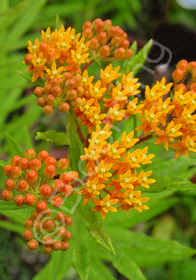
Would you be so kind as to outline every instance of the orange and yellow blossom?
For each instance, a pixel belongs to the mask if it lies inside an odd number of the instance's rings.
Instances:
[[[169,148],[169,144],[170,142],[174,142],[174,138],[177,138],[182,135],[182,132],[180,130],[182,126],[181,123],[176,123],[175,125],[174,121],[171,121],[167,126],[165,130],[158,129],[157,128],[156,133],[158,137],[155,142],[154,144],[156,145],[157,144],[163,143],[166,150],[170,149]]]
[[[118,66],[114,68],[112,65],[113,64],[109,64],[104,70],[102,68],[100,71],[100,78],[103,86],[106,87],[112,82],[117,79],[123,74],[119,73],[120,67],[121,66]]]
[[[88,179],[86,185],[82,187],[83,200],[83,204],[85,204],[91,199],[94,204],[96,205],[93,210],[101,213],[102,218],[104,219],[109,211],[116,212],[117,210],[126,210],[127,214],[131,208],[141,211],[149,208],[143,204],[144,200],[141,196],[141,192],[135,190],[140,186],[148,189],[150,185],[156,181],[147,177],[151,176],[152,171],[142,172],[143,171],[137,172],[137,168],[141,168],[141,165],[151,163],[151,158],[155,155],[147,155],[148,147],[141,149],[136,149],[131,152],[128,150],[131,148],[137,143],[139,139],[133,137],[134,135],[134,131],[127,134],[124,131],[120,141],[116,141],[113,143],[109,143],[109,138],[111,134],[111,128],[109,125],[105,125],[102,130],[97,124],[96,130],[92,132],[91,140],[90,138],[88,148],[85,148],[85,155],[81,155],[81,159],[85,161]],[[140,195],[137,200],[133,200],[135,192]],[[132,203],[126,201],[132,197]]]
[[[149,133],[154,134],[157,138],[155,144],[163,143],[166,150],[170,147],[177,150],[174,157],[177,157],[184,153],[188,158],[188,151],[195,151],[195,140],[194,136],[196,131],[196,117],[195,113],[196,107],[196,96],[195,92],[185,90],[184,87],[175,87],[174,90],[173,97],[167,97],[166,99],[166,94],[168,94],[171,88],[172,83],[165,85],[165,79],[162,79],[161,82],[157,82],[152,88],[146,85],[145,94],[145,99],[141,102],[143,106],[141,109],[140,118],[142,125],[136,128],[136,130],[143,130],[143,134],[145,135]],[[129,110],[129,105],[128,105],[128,112],[133,112]],[[133,107],[137,108],[135,103]],[[188,140],[191,138],[193,140]]]
[[[117,204],[118,200],[119,199],[112,199],[110,195],[109,194],[105,196],[102,200],[98,201],[97,202],[97,206],[95,206],[95,207],[91,209],[96,212],[100,212],[101,214],[101,216],[103,220],[105,219],[107,214],[109,211],[113,212],[117,212],[117,210],[113,205]]]
[[[178,143],[171,144],[171,148],[173,148],[177,150],[175,153],[174,157],[176,158],[182,155],[183,153],[188,159],[189,155],[188,151],[196,152],[196,136],[192,136],[186,135],[181,138],[183,139],[180,139],[176,142]]]
[[[144,134],[149,134],[147,133],[155,131],[159,122],[159,117],[161,116],[161,112],[156,112],[156,107],[154,106],[152,106],[150,110],[145,110],[144,112],[145,118],[144,120],[142,116],[140,119],[140,120],[142,123],[143,124],[136,128],[136,130],[143,130],[144,132]]]

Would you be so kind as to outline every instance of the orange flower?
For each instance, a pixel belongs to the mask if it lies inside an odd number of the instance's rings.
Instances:
[[[126,147],[124,148],[129,149],[133,147],[139,140],[140,139],[136,138],[132,139],[134,135],[134,131],[131,131],[127,136],[125,131],[124,131],[121,137],[121,143],[122,147]]]
[[[97,176],[105,181],[108,181],[108,178],[112,176],[112,173],[108,172],[111,170],[112,166],[112,164],[109,164],[107,163],[103,160],[101,160],[99,164],[97,164],[99,165],[95,167],[95,171],[97,174]]]
[[[110,195],[109,194],[105,197],[100,201],[99,201],[97,206],[92,209],[92,210],[98,212],[96,211],[100,211],[101,212],[101,216],[103,220],[105,219],[107,214],[109,211],[113,212],[117,212],[117,210],[113,205],[117,204],[118,200],[119,199],[112,199]]]
[[[118,73],[120,68],[118,65],[117,67],[113,68],[112,64],[110,64],[103,70],[101,68],[100,72],[100,75],[101,81],[103,85],[103,86],[107,86],[108,85],[113,81],[117,79],[117,78],[121,76],[121,73]]]
[[[53,62],[51,68],[49,69],[50,68],[46,68],[47,75],[46,76],[50,79],[58,78],[61,79],[62,75],[62,73],[65,69],[66,68],[62,66],[58,68],[57,67],[57,66],[55,62]]]
[[[153,179],[148,179],[148,178],[152,173],[152,171],[151,170],[146,172],[144,172],[143,170],[137,175],[138,181],[139,179],[139,184],[142,186],[140,187],[149,188],[149,184],[150,184],[157,182]]]
[[[90,198],[95,197],[95,196],[100,194],[100,190],[104,189],[105,187],[105,185],[100,181],[98,177],[94,177],[96,178],[90,179],[86,182],[86,186],[82,187],[81,195],[82,194],[84,195],[83,199],[83,203],[84,205],[87,204]]]
[[[155,113],[156,107],[154,106],[152,106],[150,110],[145,110],[145,119],[140,118],[140,119],[143,124],[136,128],[136,130],[144,130],[144,134],[146,134],[155,130],[156,130],[157,126],[157,125],[159,122],[159,118],[161,114],[161,112]]]
[[[188,158],[189,156],[188,151],[196,152],[196,136],[184,135],[181,140],[180,138],[177,143],[172,144],[171,147],[177,150],[174,157],[176,158],[183,154]]]
[[[158,137],[154,144],[156,145],[162,143],[164,143],[164,146],[166,150],[168,150],[170,141],[171,142],[174,142],[174,138],[176,138],[182,135],[182,132],[180,130],[182,126],[180,123],[176,124],[175,125],[174,121],[171,121],[167,126],[165,130],[156,129],[156,135],[157,133]]]
[[[43,57],[43,53],[42,52],[37,55],[35,52],[33,55],[32,63],[33,65],[33,69],[32,82],[36,81],[40,76],[42,80],[43,79],[45,78],[44,75],[45,67],[46,69],[45,63],[46,59]],[[31,71],[30,69],[27,71]]]

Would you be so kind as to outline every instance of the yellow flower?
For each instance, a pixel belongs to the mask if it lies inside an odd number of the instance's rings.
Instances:
[[[140,187],[149,188],[149,184],[155,183],[157,181],[153,179],[152,178],[150,179],[147,178],[152,174],[152,171],[150,171],[144,172],[143,170],[137,175],[138,181],[139,179],[139,184],[142,186]]]
[[[162,143],[164,143],[164,146],[166,150],[168,150],[170,141],[171,142],[174,142],[174,138],[176,138],[182,135],[182,132],[180,130],[182,126],[180,123],[176,124],[175,125],[174,121],[171,121],[167,126],[165,130],[156,129],[156,135],[157,133],[158,137],[154,144],[156,145]]]
[[[118,139],[117,141],[116,141],[112,144],[108,143],[107,150],[107,155],[113,159],[120,159],[121,155],[127,150],[125,148],[121,148],[119,145]]]
[[[64,71],[65,67],[61,66],[62,67],[57,68],[57,66],[55,62],[53,62],[50,70],[48,67],[46,70],[47,74],[46,76],[50,79],[58,78],[61,79],[62,75],[61,73]]]
[[[112,64],[110,64],[103,70],[102,68],[100,71],[100,77],[103,85],[105,85],[109,84],[113,81],[117,79],[117,78],[121,76],[121,73],[117,73],[119,72],[120,66],[116,66],[118,67],[113,68]]]
[[[113,212],[117,212],[117,209],[112,205],[115,205],[118,201],[118,199],[112,199],[110,195],[109,194],[101,200],[98,205],[98,206],[95,207],[91,210],[98,212],[96,211],[100,211],[101,212],[101,216],[103,220],[105,219],[107,214],[109,211]]]
[[[98,100],[102,98],[106,91],[106,88],[105,87],[101,87],[101,81],[99,80],[94,84],[90,84],[89,87],[90,93],[92,97],[97,99]]]
[[[145,106],[142,104],[138,104],[138,98],[134,98],[134,99],[129,101],[127,107],[127,111],[129,115],[134,114],[132,115],[140,114],[142,110],[142,108]]]
[[[41,37],[43,42],[45,42],[49,44],[53,41],[55,33],[52,33],[51,35],[51,30],[49,26],[46,31],[45,33],[42,29],[41,33]]]
[[[129,73],[128,74],[128,75],[123,74],[122,78],[121,83],[123,86],[123,88],[127,90],[127,95],[130,96],[135,96],[135,95],[140,93],[140,90],[137,89],[140,87],[140,83],[137,83],[138,79],[139,78],[133,78],[133,73],[131,72]]]
[[[32,63],[33,65],[33,69],[32,82],[36,81],[39,77],[42,79],[44,79],[45,68],[45,63],[46,59],[43,57],[43,53],[42,52],[37,55],[35,52],[33,55]]]
[[[108,171],[112,168],[112,164],[109,164],[107,163],[103,160],[101,160],[98,166],[95,167],[95,172],[96,172],[98,177],[106,181],[108,181],[108,178],[111,177],[112,177],[112,173],[111,173]]]
[[[81,193],[82,194],[84,195],[83,199],[83,203],[84,205],[88,203],[88,201],[92,198],[93,200],[95,196],[100,194],[100,191],[105,188],[105,185],[98,179],[100,178],[95,177],[95,178],[87,180],[86,184],[87,185],[83,187]]]
[[[113,107],[109,108],[108,115],[110,120],[111,119],[112,121],[116,121],[119,122],[126,118],[127,117],[126,112],[126,110],[122,110],[121,111],[120,106],[121,105],[117,104]]]
[[[121,143],[122,147],[126,147],[124,148],[129,149],[133,147],[139,140],[138,138],[134,138],[133,140],[134,135],[134,131],[131,131],[127,136],[125,131],[124,131],[121,137]]]
[[[129,170],[124,173],[119,175],[120,182],[120,186],[121,185],[123,189],[134,189],[134,182],[138,181],[137,180],[137,176],[136,178],[135,175],[130,171],[132,170]]]
[[[89,86],[94,78],[94,76],[88,76],[88,72],[89,71],[85,70],[82,75],[81,78],[82,78],[81,81],[81,86],[85,86],[83,87],[88,86]]]
[[[150,208],[148,206],[143,204],[143,203],[148,201],[150,199],[147,197],[145,198],[141,198],[138,204],[136,204],[133,208],[138,211],[141,212],[143,211],[141,210],[147,210]]]
[[[77,50],[71,50],[71,57],[73,62],[78,65],[82,65],[81,64],[89,62],[88,58],[89,54],[90,53],[84,53],[82,48],[78,48]]]
[[[34,53],[38,54],[39,52],[40,45],[39,40],[37,37],[34,43],[34,45],[29,39],[28,42],[28,51],[33,54]]]
[[[100,107],[98,106],[94,106],[90,108],[88,115],[88,117],[90,121],[93,125],[98,125],[102,123],[102,121],[106,116],[106,114],[100,114]]]
[[[85,155],[80,156],[81,160],[86,160],[84,161],[93,160],[95,161],[100,158],[101,155],[100,154],[98,151],[99,150],[94,149],[93,150],[91,145],[90,144],[88,148],[84,147],[84,149]]]

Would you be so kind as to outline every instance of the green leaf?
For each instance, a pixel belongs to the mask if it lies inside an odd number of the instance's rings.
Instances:
[[[5,40],[2,43],[2,52],[12,49],[12,47],[28,29],[38,16],[40,9],[45,5],[46,1],[47,0],[43,0],[35,1],[28,0],[24,2],[26,5],[23,12],[19,17],[15,24],[12,27],[12,28],[7,35]]]
[[[153,40],[151,38],[146,44],[136,55],[131,57],[131,58],[128,62],[126,66],[125,71],[126,73],[133,72],[133,75],[134,77],[141,68],[145,61],[147,57],[148,52],[150,49],[152,45]]]
[[[130,48],[133,52],[132,58],[134,56],[135,56],[137,49],[137,43],[138,42],[134,41]]]
[[[36,136],[35,137],[36,140],[43,140],[47,142],[53,143],[53,144],[61,146],[62,145],[69,145],[69,141],[68,136],[66,133],[62,132],[58,132],[54,130],[47,130],[49,131],[41,132],[37,132]]]
[[[102,263],[99,259],[92,256],[91,259],[92,259],[91,264],[89,276],[89,279],[98,280],[103,279],[112,280],[116,280],[116,278],[112,275],[111,270]]]
[[[89,271],[90,265],[90,250],[88,240],[88,232],[86,228],[85,228],[83,224],[77,216],[75,214],[74,223],[74,238],[75,238],[74,242],[73,261],[73,265],[75,269],[79,275],[82,280],[87,280],[88,278]]]
[[[131,210],[129,215],[126,215],[125,212],[121,212],[119,211],[110,216],[110,219],[108,219],[107,224],[111,224],[115,225],[118,224],[122,226],[122,228],[128,227],[131,228],[137,225],[142,222],[147,221],[166,211],[179,201],[178,200],[177,198],[168,198],[160,200],[155,198],[156,199],[150,199],[148,205],[151,209],[144,211],[141,213],[133,209]]]
[[[81,171],[79,167],[79,163],[81,162],[80,157],[83,151],[83,146],[81,142],[80,138],[77,131],[77,127],[76,123],[75,114],[72,108],[71,109],[66,120],[66,128],[68,140],[70,144],[68,154],[69,152],[69,157],[70,165],[72,169],[78,171],[80,175],[81,173]]]
[[[44,85],[44,81],[38,80],[37,80],[34,82],[32,82],[32,74],[28,73],[25,71],[23,71],[17,70],[18,73],[27,80],[31,82],[33,86],[38,86],[43,87]]]
[[[24,220],[25,219],[30,217],[31,215],[32,210],[34,210],[34,209],[33,205],[32,207],[26,206],[21,206],[23,207],[13,208],[6,208],[6,206],[4,210],[2,206],[2,210],[0,207],[0,213],[5,216],[16,222],[20,224],[23,224]]]
[[[92,211],[88,205],[85,205],[85,208],[83,205],[79,204],[77,210],[83,222],[87,228],[89,232],[99,245],[100,245],[106,249],[110,253],[115,255],[115,251],[111,241],[110,237],[107,232],[103,223],[97,215],[96,213],[92,212]]]
[[[24,141],[25,149],[35,148],[34,147],[34,146],[32,142],[31,135],[26,125],[24,125],[23,129],[24,137]]]
[[[3,228],[19,234],[21,235],[24,230],[24,227],[22,225],[7,221],[1,220],[0,221],[0,227],[2,227]]]
[[[6,161],[1,160],[0,161],[0,166],[2,167],[6,167],[4,166],[8,164],[5,162]]]
[[[32,280],[52,280],[50,279],[60,280],[64,279],[63,277],[65,276],[68,271],[72,266],[72,261],[70,257],[70,254],[72,254],[72,246],[70,246],[69,250],[65,252],[66,251],[61,251],[53,252],[49,261],[39,273],[32,278]]]
[[[0,200],[0,210],[20,210],[28,207],[30,207],[26,205],[24,206],[19,206],[21,207],[16,206],[16,205],[12,199],[12,201],[8,201]]]
[[[119,245],[117,251],[117,256],[112,256],[111,258],[113,266],[123,275],[127,278],[131,280],[146,280],[145,276],[142,273],[140,269],[133,260],[133,258],[125,252],[124,251]],[[119,228],[118,231],[120,230]]]
[[[146,192],[159,192],[165,189],[167,190],[180,191],[187,191],[196,190],[196,186],[195,184],[190,182],[190,180],[183,178],[177,177],[176,180],[174,179],[169,178],[165,176],[159,177],[161,176],[155,176],[157,175],[153,174],[153,179],[157,180],[156,181],[150,188],[151,189],[147,189]]]
[[[12,155],[16,155],[16,154],[23,157],[24,156],[24,152],[22,148],[19,146],[14,137],[9,134],[10,133],[5,132],[5,136],[9,147],[10,154]]]
[[[149,189],[145,190],[147,192],[159,192],[163,190],[164,189],[166,189],[174,191],[185,191],[196,190],[196,185],[190,182],[191,173],[192,174],[193,174],[195,170],[195,159],[186,158],[182,156],[176,159],[172,158],[173,159],[163,160],[159,162],[156,161],[151,164],[152,176],[156,181],[156,183],[152,184]]]
[[[196,270],[196,260],[194,259],[187,259],[189,260],[185,260],[179,263],[179,262],[172,263],[171,266],[172,275],[173,279],[191,280],[195,280]]]
[[[111,228],[111,235],[114,240],[122,247],[126,254],[130,256],[138,265],[145,267],[150,267],[167,262],[172,261],[184,259],[196,254],[196,250],[189,247],[183,245],[177,242],[172,240],[168,240],[160,239],[148,236],[141,233],[136,232],[116,227]]]

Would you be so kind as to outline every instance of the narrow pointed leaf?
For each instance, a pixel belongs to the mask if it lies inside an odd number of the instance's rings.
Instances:
[[[75,269],[79,275],[81,279],[82,280],[87,280],[88,278],[89,271],[90,265],[90,251],[88,239],[88,232],[79,218],[75,215],[74,224],[74,238],[75,238],[74,242],[73,259],[73,265]]]
[[[50,260],[49,261],[39,273],[32,278],[32,280],[52,280],[50,279],[60,280],[65,279],[64,277],[68,271],[72,266],[72,261],[70,257],[70,254],[72,254],[72,249],[73,243],[72,246],[70,246],[69,250],[65,252],[66,251],[61,251],[53,252]]]
[[[71,109],[66,120],[66,131],[69,143],[70,143],[69,148],[69,155],[70,165],[72,169],[78,171],[80,175],[81,174],[79,166],[81,161],[80,158],[81,153],[82,155],[83,149],[83,144],[82,144],[79,136],[77,131],[77,127],[75,118],[75,114],[73,110]]]
[[[67,134],[63,132],[58,132],[54,130],[47,130],[49,131],[41,132],[37,132],[36,136],[35,137],[36,140],[43,140],[47,142],[53,143],[53,144],[61,146],[62,145],[69,145],[69,140]]]
[[[24,152],[22,148],[20,147],[13,136],[6,132],[5,131],[5,136],[8,144],[11,155],[16,155],[16,154],[20,156],[24,156]]]
[[[116,280],[116,279],[112,274],[112,273],[109,268],[105,265],[97,258],[93,258],[91,262],[91,264],[89,276],[89,280],[91,279],[96,280],[104,279],[111,280]]]
[[[8,230],[16,233],[21,235],[24,229],[24,227],[22,225],[7,221],[1,220],[0,221],[0,227],[1,227]]]
[[[110,258],[112,259],[112,263],[113,265],[117,270],[118,271],[127,278],[131,280],[147,280],[143,274],[142,273],[140,269],[137,265],[133,260],[132,257],[125,252],[123,250],[119,245],[117,251],[117,256]]]
[[[109,235],[108,234],[105,228],[105,226],[101,220],[97,215],[96,213],[92,212],[90,208],[86,205],[85,207],[81,205],[79,205],[79,212],[82,219],[89,232],[96,241],[97,243],[103,247],[109,252],[114,255],[116,255],[114,248]]]
[[[25,208],[29,207],[27,205],[18,207],[14,202],[15,201],[8,201],[0,200],[0,210],[20,210],[24,208]]]
[[[145,267],[149,267],[171,261],[175,261],[187,258],[191,256],[196,254],[196,250],[181,244],[176,241],[170,240],[166,240],[152,237],[141,233],[135,232],[121,228],[113,227],[111,231],[112,238],[122,247],[126,254],[130,256],[138,265]]]
[[[133,72],[134,77],[137,73],[142,67],[147,57],[148,52],[152,45],[153,41],[152,39],[147,42],[147,43],[134,57],[130,58],[130,59],[126,66],[125,71],[126,73]]]
[[[32,75],[31,74],[24,71],[17,70],[17,72],[27,80],[31,82],[34,86],[39,86],[43,87],[44,86],[44,82],[40,80],[38,80],[34,82],[32,82]]]

